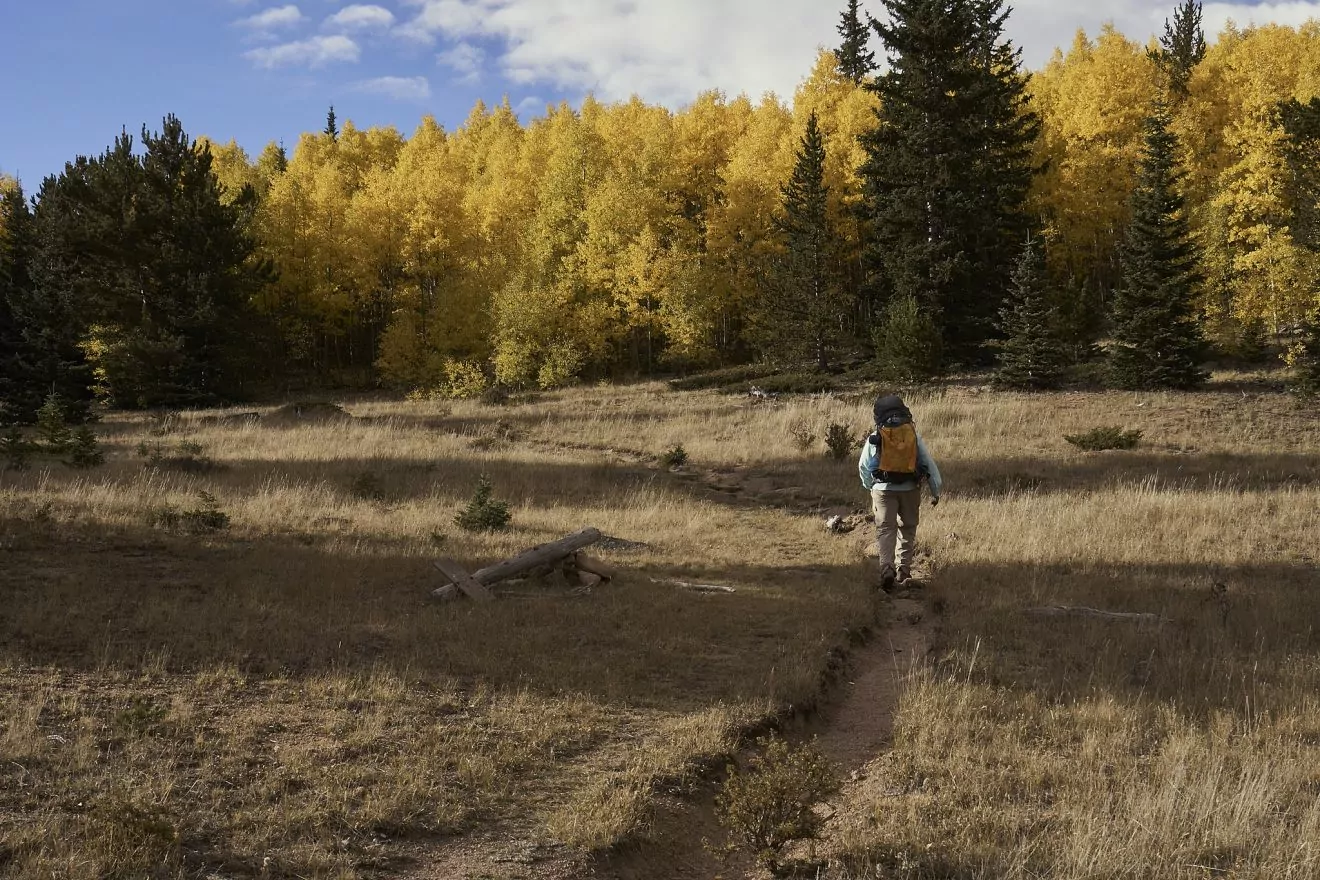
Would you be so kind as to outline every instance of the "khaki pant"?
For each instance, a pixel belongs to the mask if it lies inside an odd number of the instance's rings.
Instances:
[[[876,522],[880,566],[882,571],[886,568],[894,569],[897,548],[897,568],[910,571],[915,557],[917,527],[919,523],[920,489],[896,492],[883,492],[878,489],[872,489],[873,505]]]

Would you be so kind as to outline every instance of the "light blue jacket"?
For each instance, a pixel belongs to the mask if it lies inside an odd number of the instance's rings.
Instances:
[[[859,462],[859,472],[863,487],[869,491],[878,486],[881,492],[896,492],[909,491],[918,487],[918,481],[909,481],[897,483],[886,483],[878,480],[872,475],[877,463],[878,450],[869,437],[862,450]],[[918,469],[928,475],[928,484],[932,498],[939,498],[942,490],[942,478],[938,467],[928,451],[919,434],[917,439],[918,459]]]

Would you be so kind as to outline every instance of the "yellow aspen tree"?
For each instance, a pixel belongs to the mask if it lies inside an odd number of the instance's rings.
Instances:
[[[674,345],[673,354],[698,363],[723,360],[740,348],[743,325],[742,309],[717,241],[712,241],[712,233],[717,231],[726,202],[724,174],[735,145],[743,136],[755,112],[745,96],[729,103],[720,91],[705,92],[674,118],[674,166],[682,171],[673,194],[674,215],[671,257],[675,279],[660,306],[661,322]]]
[[[1047,171],[1038,178],[1032,201],[1045,223],[1053,269],[1077,282],[1088,281],[1095,287],[1106,288],[1117,278],[1116,248],[1128,218],[1127,201],[1142,148],[1142,124],[1160,90],[1159,74],[1144,47],[1124,37],[1107,24],[1093,42],[1080,30],[1068,52],[1057,51],[1047,66],[1030,81],[1033,104],[1043,123],[1038,154]]]
[[[244,186],[249,186],[253,188],[254,193],[259,191],[259,173],[250,160],[245,150],[232,139],[227,143],[221,144],[201,135],[196,141],[196,148],[209,150],[212,156],[212,170],[222,187],[222,200],[227,203],[233,203],[241,194]]]
[[[841,70],[833,51],[822,51],[811,74],[797,90],[793,104],[794,130],[784,147],[790,162],[806,128],[808,118],[814,113],[824,139],[826,158],[824,183],[828,190],[828,222],[839,235],[838,254],[848,295],[858,306],[863,277],[861,228],[859,208],[862,198],[861,168],[867,156],[860,137],[875,126],[879,100],[874,93],[858,85]],[[854,320],[864,320],[864,316],[854,313]]]
[[[792,111],[773,95],[767,95],[753,110],[731,148],[723,173],[725,195],[710,220],[707,237],[709,257],[722,276],[724,299],[704,302],[701,289],[694,284],[690,289],[675,292],[689,297],[682,310],[673,310],[669,330],[679,353],[689,360],[701,361],[710,334],[699,332],[703,325],[692,320],[701,315],[707,323],[715,323],[723,312],[745,318],[760,293],[764,268],[776,245],[774,218],[780,206],[782,188],[792,170],[794,158],[794,121]]]
[[[586,101],[581,116],[564,103],[545,118],[534,122],[528,136],[530,149],[543,148],[544,156],[535,209],[527,225],[520,267],[494,299],[495,371],[499,380],[513,385],[534,381],[543,387],[556,387],[574,379],[591,360],[601,357],[608,332],[608,308],[587,293],[575,253],[586,231],[587,194],[599,185],[602,175],[601,147],[591,125],[582,118],[598,113],[598,106]]]
[[[1200,184],[1207,201],[1194,209],[1207,250],[1207,273],[1212,281],[1205,306],[1220,343],[1232,345],[1242,329],[1259,325],[1274,332],[1302,320],[1310,304],[1309,281],[1314,271],[1312,256],[1293,242],[1291,232],[1294,210],[1290,200],[1289,172],[1284,153],[1285,137],[1278,118],[1278,104],[1293,97],[1305,101],[1314,96],[1315,75],[1306,64],[1314,55],[1317,30],[1269,26],[1244,30],[1229,29],[1206,58],[1226,107],[1212,120],[1220,129],[1211,168],[1200,173],[1217,172],[1213,180]]]
[[[671,194],[676,186],[671,115],[665,108],[646,105],[636,97],[626,103],[599,108],[588,105],[583,121],[595,127],[605,165],[601,182],[588,194],[585,214],[586,228],[575,257],[585,289],[611,309],[607,331],[613,351],[611,367],[624,366],[634,374],[650,367],[657,356],[660,337],[659,304],[667,282],[667,241],[672,213]]]

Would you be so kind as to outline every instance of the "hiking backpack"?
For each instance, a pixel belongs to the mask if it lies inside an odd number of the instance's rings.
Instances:
[[[917,435],[911,412],[896,395],[890,395],[877,399],[874,409],[876,433],[869,439],[877,448],[877,463],[871,474],[878,480],[887,483],[902,483],[919,479]]]

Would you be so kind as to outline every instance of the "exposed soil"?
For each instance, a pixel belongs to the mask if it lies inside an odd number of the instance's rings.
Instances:
[[[588,857],[548,843],[535,829],[507,827],[417,850],[409,877],[421,880],[519,880],[523,878],[617,880],[763,880],[771,876],[743,853],[728,853],[727,838],[717,821],[714,804],[720,780],[709,779],[686,790],[658,792],[652,817],[644,834],[610,851]],[[829,829],[842,828],[866,795],[871,763],[881,759],[892,743],[894,719],[906,673],[924,659],[933,646],[934,632],[921,583],[928,573],[919,559],[913,587],[888,597],[877,591],[877,625],[869,637],[850,652],[845,666],[828,687],[813,715],[783,733],[796,740],[814,739],[816,747],[842,770],[847,783],[829,806],[836,816]],[[780,487],[769,477],[752,473],[686,469],[670,472],[674,479],[699,484],[720,500],[750,506],[788,507],[800,513],[820,514],[795,487]],[[603,453],[625,464],[652,464],[646,456],[631,451],[572,445],[573,449]],[[867,525],[846,538],[857,541],[860,554],[873,546],[874,526]],[[830,853],[830,830],[816,846],[817,856]]]

